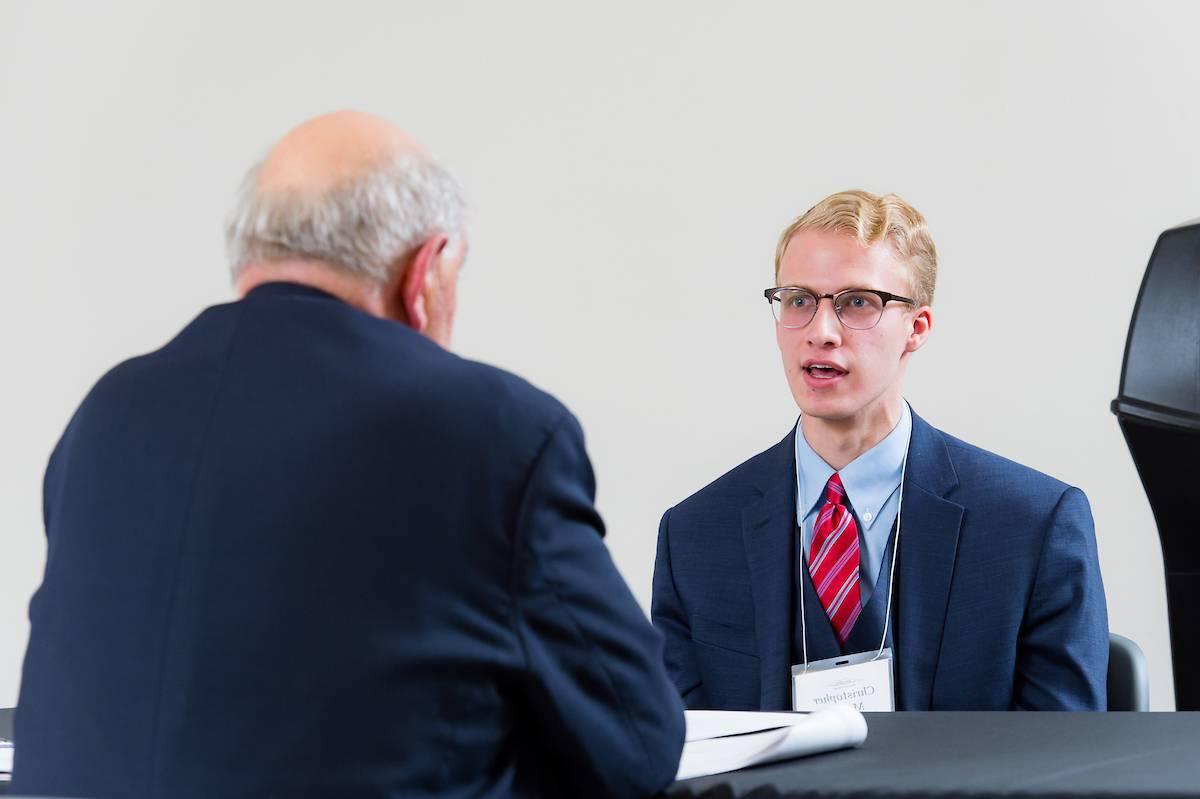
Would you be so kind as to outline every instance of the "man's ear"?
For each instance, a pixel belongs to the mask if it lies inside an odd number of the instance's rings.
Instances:
[[[912,318],[912,326],[906,343],[905,352],[911,353],[916,351],[925,343],[932,329],[932,314],[930,306],[922,306],[916,310]]]
[[[448,241],[447,234],[439,233],[423,243],[411,257],[407,266],[400,275],[398,285],[394,286],[392,293],[396,299],[402,322],[420,333],[424,333],[428,327],[429,321],[427,290],[437,271],[437,267]]]

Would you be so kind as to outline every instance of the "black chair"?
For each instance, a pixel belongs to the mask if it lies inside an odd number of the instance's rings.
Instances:
[[[1200,306],[1194,300],[1200,293],[1200,219],[1162,232],[1151,255],[1135,305],[1127,339],[1119,392],[1112,405],[1152,510],[1162,551],[1176,706],[1180,710],[1200,710],[1200,537],[1195,536],[1195,463],[1200,453],[1200,357]],[[1138,531],[1140,546],[1154,545],[1149,531]]]
[[[1129,638],[1110,633],[1110,644],[1107,683],[1107,695],[1108,711],[1149,711],[1149,684],[1145,657],[1139,646]]]

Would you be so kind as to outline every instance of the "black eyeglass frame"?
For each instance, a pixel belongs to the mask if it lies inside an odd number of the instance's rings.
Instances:
[[[877,325],[888,303],[893,301],[905,303],[915,307],[917,302],[913,299],[881,290],[858,288],[849,288],[835,294],[819,294],[809,289],[798,286],[779,286],[763,290],[763,295],[770,305],[775,302],[781,302],[780,298],[774,295],[783,290],[798,291],[807,293],[815,299],[812,315],[804,325],[787,329],[800,329],[807,326],[815,316],[820,303],[824,299],[828,298],[832,301],[835,313],[840,323],[851,329],[870,329]],[[839,307],[838,298],[848,293],[868,293],[878,296],[883,304],[880,313],[874,324],[867,328],[853,328],[846,324],[842,319]]]

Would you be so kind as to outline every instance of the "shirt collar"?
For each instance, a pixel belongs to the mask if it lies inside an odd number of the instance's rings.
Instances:
[[[908,402],[903,402],[901,418],[894,429],[874,447],[859,456],[839,472],[846,495],[860,522],[869,528],[873,525],[885,503],[900,486],[905,458],[911,437],[912,419]],[[815,512],[824,501],[824,488],[835,471],[813,450],[804,437],[801,419],[796,426],[796,459],[798,490],[797,518],[801,521],[809,514]]]

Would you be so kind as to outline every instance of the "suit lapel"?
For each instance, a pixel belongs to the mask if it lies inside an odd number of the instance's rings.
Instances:
[[[754,602],[755,628],[760,664],[760,708],[764,710],[790,710],[788,682],[794,603],[792,588],[795,551],[796,497],[794,454],[795,441],[793,432],[765,454],[759,484],[764,496],[742,510],[742,530]]]
[[[943,497],[959,483],[941,434],[913,413],[913,426],[904,485],[899,549],[895,642],[902,710],[931,710],[933,683],[941,646],[963,512],[963,507]]]

